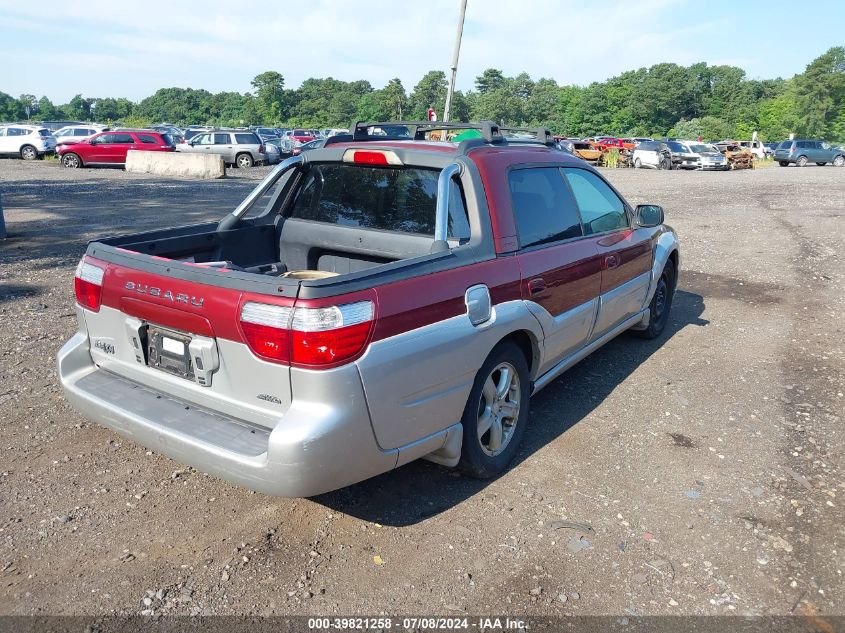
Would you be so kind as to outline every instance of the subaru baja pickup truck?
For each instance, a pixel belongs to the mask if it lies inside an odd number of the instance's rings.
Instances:
[[[667,323],[679,269],[678,240],[657,205],[630,206],[599,172],[581,160],[556,149],[548,130],[533,130],[536,137],[508,139],[506,129],[486,121],[479,124],[355,124],[349,134],[329,138],[325,147],[285,160],[223,221],[91,241],[75,273],[79,330],[58,352],[58,369],[65,396],[84,415],[149,448],[224,479],[272,495],[311,496],[361,481],[422,457],[481,478],[506,470],[527,431],[529,397],[597,348],[628,329],[650,338],[660,335]],[[478,129],[481,137],[455,143],[426,140],[431,130]],[[387,125],[407,126],[405,138],[369,136],[366,129]]]

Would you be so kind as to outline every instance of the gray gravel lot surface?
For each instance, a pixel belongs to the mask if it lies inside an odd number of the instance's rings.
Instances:
[[[682,241],[682,275],[668,331],[656,342],[622,336],[572,369],[533,400],[526,444],[513,468],[495,481],[472,481],[424,461],[315,499],[276,499],[242,490],[156,454],[82,418],[63,401],[53,366],[57,350],[74,330],[72,277],[88,238],[217,218],[234,207],[267,170],[229,171],[235,177],[213,183],[154,179],[118,171],[62,170],[52,163],[0,160],[0,190],[10,237],[0,248],[0,614],[266,614],[488,613],[513,614],[845,614],[842,572],[845,553],[845,482],[843,478],[843,250],[845,246],[845,168],[779,168],[727,173],[686,173],[621,170],[604,172],[633,203],[661,203]]]

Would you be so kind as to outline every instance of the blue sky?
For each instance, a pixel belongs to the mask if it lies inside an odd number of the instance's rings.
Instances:
[[[332,76],[342,80],[368,79],[377,89],[398,75],[409,92],[426,70],[449,69],[459,0],[300,0],[237,2],[230,0],[147,0],[144,4],[103,0],[28,3],[0,0],[0,21],[4,26],[0,49],[0,91],[12,94],[31,93],[64,104],[77,92],[89,97],[123,96],[137,101],[159,88],[176,86],[221,91],[249,92],[251,78],[268,69],[283,73],[288,87],[297,87],[305,78]],[[457,86],[466,91],[483,69],[496,66],[511,76],[525,70],[534,78],[551,77],[560,83],[585,85],[625,71],[666,61],[687,65],[698,61],[741,66],[751,78],[791,77],[831,46],[845,45],[845,4],[842,0],[782,1],[592,0],[469,0]]]

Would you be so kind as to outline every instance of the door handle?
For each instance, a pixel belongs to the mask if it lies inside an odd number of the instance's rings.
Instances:
[[[617,255],[609,255],[604,258],[604,269],[611,269],[615,268],[619,266],[620,260]]]
[[[540,293],[546,289],[546,282],[541,278],[533,278],[528,283],[528,290],[530,295],[534,295]]]

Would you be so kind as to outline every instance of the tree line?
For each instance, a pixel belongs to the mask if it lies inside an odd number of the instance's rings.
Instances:
[[[571,136],[585,136],[602,133],[623,136],[663,136],[748,139],[755,130],[763,140],[782,140],[790,134],[845,142],[845,47],[834,47],[811,62],[804,72],[789,79],[749,79],[741,68],[725,65],[663,63],[630,71],[587,86],[561,85],[552,78],[533,79],[526,72],[510,77],[491,67],[475,79],[474,90],[454,94],[450,119],[454,121],[491,120],[505,124],[549,127],[555,133]],[[442,117],[448,85],[444,71],[428,71],[409,92],[397,77],[378,90],[365,80],[347,82],[332,78],[308,78],[296,89],[286,88],[282,73],[267,70],[254,78],[249,93],[225,92],[214,94],[203,89],[164,88],[137,103],[124,98],[74,96],[67,104],[55,105],[46,96],[22,95],[17,99],[0,91],[0,121],[39,120],[93,120],[139,126],[165,121],[179,125],[204,124],[232,126],[255,124],[291,127],[348,127],[353,120],[423,120],[430,106]]]

